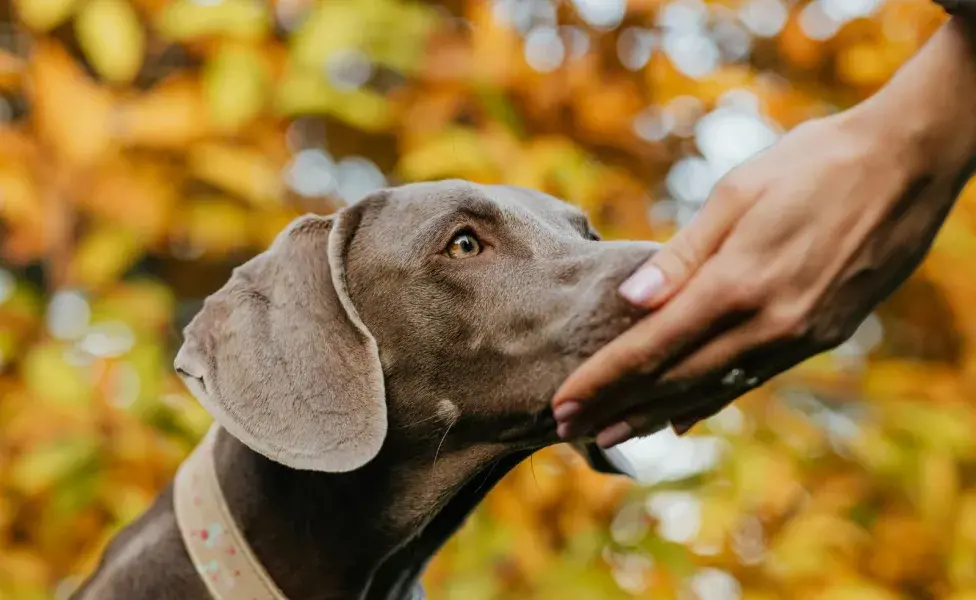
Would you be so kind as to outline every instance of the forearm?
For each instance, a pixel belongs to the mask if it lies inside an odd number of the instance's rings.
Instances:
[[[906,168],[916,168],[924,171],[961,169],[976,153],[976,26],[956,16],[940,29],[918,53],[873,97],[850,111],[852,121],[886,138],[888,147],[902,150],[905,154]]]

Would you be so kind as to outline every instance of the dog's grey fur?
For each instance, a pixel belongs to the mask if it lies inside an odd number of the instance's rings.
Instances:
[[[519,188],[444,181],[382,190],[331,217],[304,216],[282,233],[270,249],[237,269],[227,284],[211,296],[184,332],[185,341],[176,361],[177,370],[223,428],[215,446],[218,476],[232,513],[262,564],[290,600],[321,599],[406,600],[422,596],[416,581],[430,558],[500,478],[533,451],[557,441],[549,402],[560,383],[588,356],[634,323],[640,314],[617,296],[615,288],[656,250],[647,242],[599,242],[582,212],[546,194]],[[80,600],[208,600],[208,594],[186,553],[175,522],[171,485],[145,514],[115,538],[96,571],[74,596]],[[470,230],[484,245],[481,255],[454,260],[444,254],[455,234]],[[591,447],[583,454],[600,461]]]

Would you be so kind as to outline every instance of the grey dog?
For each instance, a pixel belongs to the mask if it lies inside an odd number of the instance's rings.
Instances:
[[[557,387],[580,363],[642,316],[616,295],[616,287],[657,250],[651,242],[601,242],[583,212],[555,198],[529,189],[446,181],[406,185],[377,192],[333,215],[300,217],[268,249],[237,269],[187,326],[175,368],[221,426],[214,448],[217,476],[232,516],[268,574],[289,599],[400,600],[423,597],[417,581],[428,561],[500,478],[535,450],[558,442],[549,403]],[[113,539],[95,572],[75,594],[82,600],[206,600],[209,596],[187,554],[175,519],[170,485],[147,512]],[[576,445],[597,469],[612,473],[613,468],[593,446]]]

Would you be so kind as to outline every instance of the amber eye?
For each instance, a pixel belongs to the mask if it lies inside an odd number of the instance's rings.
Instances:
[[[481,245],[475,236],[469,233],[461,233],[453,238],[446,251],[447,256],[454,259],[461,259],[470,258],[478,255],[481,251]]]

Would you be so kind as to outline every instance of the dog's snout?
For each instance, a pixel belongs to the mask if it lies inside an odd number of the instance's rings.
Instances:
[[[192,391],[196,392],[196,385],[201,389],[205,389],[204,382],[204,371],[199,352],[191,342],[187,341],[181,347],[177,353],[173,365],[176,372],[184,382]]]
[[[661,246],[652,242],[630,241],[599,242],[595,257],[595,270],[601,280],[600,285],[616,289],[643,265],[654,256]]]
[[[642,265],[652,258],[660,248],[660,244],[652,242],[636,241],[620,241],[618,242],[605,242],[608,246],[609,250],[619,257],[620,271],[624,274],[622,279],[626,279]]]

